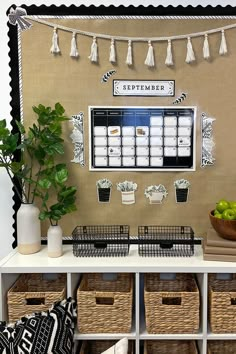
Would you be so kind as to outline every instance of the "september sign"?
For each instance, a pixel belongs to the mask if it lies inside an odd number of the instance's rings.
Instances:
[[[164,97],[169,96],[174,96],[175,92],[175,80],[147,80],[149,81],[141,80],[113,80],[113,96],[149,96],[151,97],[156,96],[160,96]]]

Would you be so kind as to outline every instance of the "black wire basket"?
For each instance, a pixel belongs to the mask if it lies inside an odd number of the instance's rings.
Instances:
[[[138,226],[138,241],[139,239],[138,251],[140,256],[161,256],[186,257],[194,255],[194,232],[190,226]]]
[[[73,254],[77,257],[110,257],[127,256],[129,253],[130,242],[129,237],[129,225],[92,225],[90,226],[78,226],[73,230],[72,234],[73,250]]]

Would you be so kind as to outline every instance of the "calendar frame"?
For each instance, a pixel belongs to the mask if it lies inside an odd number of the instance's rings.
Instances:
[[[89,171],[125,171],[145,172],[159,171],[157,172],[166,171],[180,171],[196,171],[196,126],[197,106],[135,106],[94,106],[90,105],[92,106],[88,106],[88,115],[89,137]],[[193,117],[192,132],[191,136],[192,144],[191,148],[192,154],[191,153],[192,162],[191,167],[185,167],[181,166],[177,167],[169,167],[165,166],[161,167],[144,166],[146,167],[128,166],[129,167],[120,166],[114,167],[116,166],[94,166],[93,161],[94,152],[95,148],[94,141],[94,126],[92,121],[92,117],[91,113],[93,109],[99,109],[103,110],[108,109],[127,110],[131,109],[135,110],[167,110],[171,111],[192,110],[193,112],[192,119]],[[135,154],[135,158],[137,157]]]

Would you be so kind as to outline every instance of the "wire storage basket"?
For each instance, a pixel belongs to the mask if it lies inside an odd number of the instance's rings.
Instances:
[[[218,340],[216,341],[212,340],[208,342],[207,354],[235,354],[236,352],[236,341],[234,340]]]
[[[8,318],[10,322],[14,322],[20,319],[21,317],[37,312],[47,311],[56,301],[60,301],[66,298],[66,274],[58,274],[55,279],[45,279],[43,274],[22,274],[13,285],[9,290],[7,295],[8,309]]]
[[[79,352],[78,350],[78,354],[100,354],[110,348],[118,342],[114,340],[92,340],[90,341],[83,341],[81,347]],[[133,354],[134,352],[133,347],[134,349],[133,342],[131,341],[129,341],[128,346],[128,354]]]
[[[73,243],[73,254],[78,257],[108,257],[127,256],[129,253],[129,225],[92,225],[90,226],[78,226],[74,229],[72,233]]]
[[[138,226],[138,235],[139,243],[138,250],[140,256],[164,256],[185,257],[194,255],[194,232],[190,226],[160,226],[153,225],[149,226]]]
[[[235,333],[236,331],[236,294],[236,274],[230,274],[231,279],[217,279],[217,274],[209,274],[209,320],[212,333]]]
[[[77,309],[78,314],[77,318],[78,322],[78,328],[80,333],[128,333],[131,331],[132,319],[133,289],[133,278],[132,274],[124,273],[112,274],[112,278],[109,280],[109,274],[92,273],[90,274],[84,274],[81,282],[77,291]]]
[[[195,341],[191,340],[187,341],[188,340],[150,340],[144,342],[144,354],[194,354],[198,354],[198,350]]]
[[[198,286],[193,275],[189,274],[176,274],[175,279],[171,280],[163,279],[160,274],[153,274],[152,273],[144,275],[144,300],[147,332],[152,334],[167,333],[197,333],[199,328],[199,311],[200,303]]]

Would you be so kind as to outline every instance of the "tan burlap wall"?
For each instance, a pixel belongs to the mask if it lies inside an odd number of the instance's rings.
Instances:
[[[59,36],[61,55],[55,56],[50,53],[52,28],[35,23],[31,29],[22,33],[23,99],[25,124],[32,124],[35,118],[31,107],[38,104],[53,105],[58,101],[65,107],[68,116],[83,111],[85,115],[85,154],[86,164],[84,168],[70,162],[73,158],[73,146],[69,137],[73,126],[69,123],[66,124],[64,137],[66,145],[63,161],[68,163],[70,170],[70,182],[78,187],[77,202],[78,211],[64,217],[61,223],[65,235],[69,235],[76,225],[97,224],[130,224],[132,235],[136,234],[137,226],[141,224],[180,225],[191,225],[198,235],[205,234],[209,226],[208,211],[213,208],[216,201],[222,197],[236,200],[236,151],[235,142],[236,120],[236,101],[235,96],[236,74],[236,29],[226,32],[229,54],[224,57],[219,56],[220,34],[214,34],[209,37],[212,58],[209,63],[202,58],[203,38],[194,39],[193,44],[197,60],[195,64],[185,64],[186,50],[186,41],[181,40],[173,42],[173,51],[175,62],[174,68],[165,67],[166,43],[154,43],[156,69],[148,69],[144,64],[147,51],[147,43],[137,43],[133,45],[134,66],[130,68],[126,66],[127,42],[116,43],[118,62],[115,66],[116,72],[115,79],[176,80],[176,96],[184,91],[189,95],[182,105],[197,106],[197,172],[89,172],[88,125],[88,105],[143,106],[159,106],[172,105],[172,98],[138,97],[112,97],[112,78],[106,85],[100,82],[102,75],[114,67],[108,62],[110,41],[98,39],[99,53],[99,64],[91,64],[88,58],[90,52],[91,38],[83,36],[77,36],[80,59],[76,60],[69,57],[71,37],[71,33],[60,31]],[[131,36],[157,36],[190,33],[222,26],[233,22],[229,20],[91,20],[53,20],[67,26],[100,33]],[[216,163],[214,167],[200,168],[200,117],[202,112],[206,112],[217,119],[214,125]],[[163,183],[169,191],[169,195],[162,205],[149,205],[143,191],[147,185]],[[116,189],[116,183],[125,180],[137,181],[136,204],[128,206],[121,204],[121,195]],[[103,177],[109,177],[114,185],[110,204],[98,204],[96,193],[96,181]],[[191,183],[189,202],[185,204],[175,204],[173,181],[178,178],[187,178]],[[47,222],[43,227],[43,233],[46,234]]]

